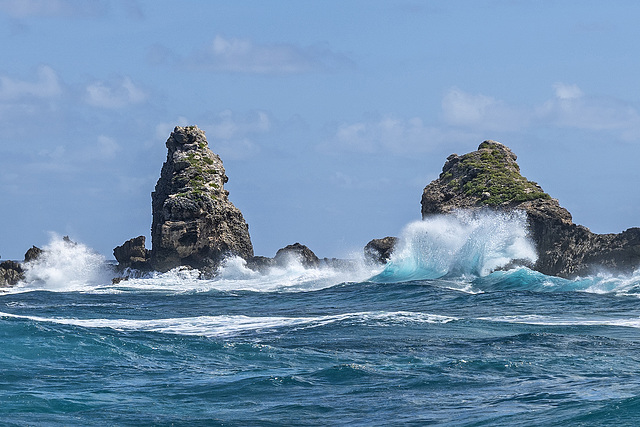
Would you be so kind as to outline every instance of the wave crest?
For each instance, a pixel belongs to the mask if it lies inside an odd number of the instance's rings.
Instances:
[[[515,260],[525,260],[533,264],[538,258],[533,244],[528,237],[526,212],[521,211],[511,212],[485,212],[474,214],[467,212],[459,212],[454,215],[437,215],[408,225],[403,231],[398,248],[393,254],[384,271],[371,280],[379,282],[391,282],[432,279],[448,276],[485,276],[498,268],[506,266]]]

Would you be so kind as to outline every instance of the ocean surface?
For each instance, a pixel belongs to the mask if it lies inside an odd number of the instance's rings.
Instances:
[[[517,214],[432,219],[407,225],[401,244],[387,266],[372,266],[363,261],[348,269],[304,269],[298,261],[262,274],[248,270],[241,259],[230,258],[214,280],[198,279],[198,272],[178,269],[111,284],[113,273],[104,258],[81,244],[72,245],[54,236],[43,259],[28,265],[26,281],[0,295],[0,425],[135,425],[236,426],[353,425],[550,426],[639,425],[640,417],[640,273],[624,276],[604,272],[572,281],[546,276],[523,267],[495,270],[515,259],[535,260],[536,254],[526,236],[526,218]]]

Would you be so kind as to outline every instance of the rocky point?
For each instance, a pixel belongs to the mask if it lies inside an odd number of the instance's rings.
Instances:
[[[495,141],[483,141],[476,151],[461,156],[453,154],[448,157],[439,177],[424,188],[421,202],[423,218],[435,214],[445,214],[461,209],[470,210],[489,209],[512,210],[524,210],[528,216],[530,235],[536,246],[538,257],[534,269],[548,275],[572,277],[594,273],[601,269],[628,273],[640,265],[640,228],[631,228],[619,234],[594,234],[586,227],[572,223],[572,215],[559,204],[558,200],[552,198],[536,183],[521,176],[516,156],[508,147]]]

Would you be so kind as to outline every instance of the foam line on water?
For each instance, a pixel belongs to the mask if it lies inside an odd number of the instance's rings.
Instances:
[[[486,317],[478,318],[477,320],[496,322],[548,326],[614,326],[636,328],[640,328],[640,318],[606,319],[607,318],[591,319],[586,319],[540,316],[542,315],[521,315],[519,316],[506,316]]]
[[[328,324],[345,321],[353,323],[428,323],[432,324],[447,323],[457,319],[453,317],[432,314],[402,311],[392,312],[363,312],[311,317],[253,317],[241,315],[225,315],[143,320],[137,319],[86,319],[64,318],[49,318],[34,316],[19,315],[0,312],[0,317],[21,319],[90,328],[108,328],[120,331],[140,331],[212,337],[221,337],[237,335],[247,332],[266,331],[281,328],[302,327],[306,328],[323,326]]]

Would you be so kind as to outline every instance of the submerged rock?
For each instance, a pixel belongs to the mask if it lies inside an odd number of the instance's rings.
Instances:
[[[503,210],[524,210],[528,216],[530,235],[536,246],[538,257],[533,269],[548,275],[567,277],[591,274],[602,268],[628,273],[640,265],[640,229],[632,228],[619,234],[594,234],[587,228],[573,223],[571,214],[554,199],[544,192],[538,184],[522,176],[514,153],[504,145],[495,141],[483,141],[476,151],[460,156],[453,154],[448,157],[438,178],[425,187],[421,202],[423,219],[433,214],[445,214],[460,210],[496,209]]]
[[[380,239],[374,239],[367,243],[367,244],[364,248],[365,259],[369,262],[381,264],[384,264],[388,262],[398,240],[396,237],[387,236],[387,237]]]
[[[234,254],[248,260],[254,255],[247,224],[240,211],[228,199],[228,192],[223,187],[228,180],[221,159],[209,149],[204,131],[195,126],[188,127],[176,127],[166,142],[168,150],[167,158],[162,168],[161,175],[152,194],[152,209],[153,219],[151,233],[152,240],[151,259],[151,267],[159,271],[166,271],[178,266],[188,266],[200,269],[215,269],[226,256]]]

